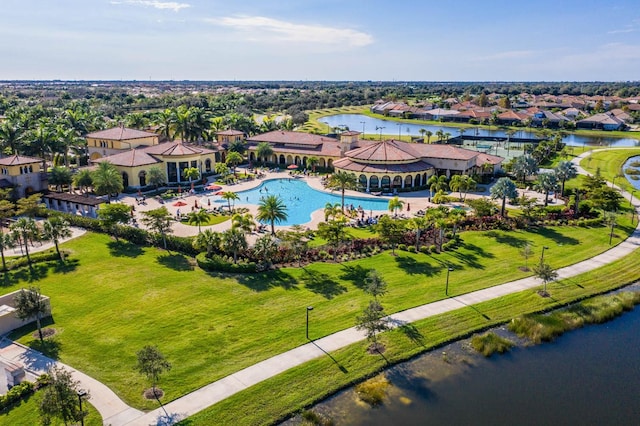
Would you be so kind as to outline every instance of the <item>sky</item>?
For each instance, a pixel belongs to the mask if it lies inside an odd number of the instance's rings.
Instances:
[[[504,0],[277,0],[0,0],[0,80],[252,80],[427,81],[634,81],[640,80],[640,8],[637,0],[538,0],[534,1]]]

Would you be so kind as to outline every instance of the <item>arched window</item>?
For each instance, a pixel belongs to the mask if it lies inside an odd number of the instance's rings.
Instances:
[[[279,158],[279,164],[286,164],[285,156],[282,153]]]
[[[393,187],[397,188],[402,186],[402,177],[400,176],[395,176],[393,180]]]
[[[418,187],[421,186],[421,175],[419,174],[417,174],[414,179],[414,187]]]
[[[375,188],[375,189],[379,188],[379,180],[377,176],[376,175],[372,175],[370,179],[370,188]]]
[[[360,185],[362,190],[366,189],[367,187],[367,177],[363,174],[359,176],[359,185]]]
[[[409,175],[408,174],[405,178],[405,180],[404,187],[407,188],[412,186],[412,177]]]
[[[143,171],[140,171],[138,175],[139,181],[139,185],[142,186],[146,186],[146,171],[142,170]]]
[[[385,175],[385,176],[382,177],[381,182],[381,187],[384,188],[389,188],[390,186],[391,181],[390,177]]]
[[[123,172],[122,175],[123,183],[123,187],[126,189],[129,185],[129,178],[127,173],[125,172]]]
[[[205,170],[206,172],[210,172],[212,169],[211,159],[207,158],[206,160],[205,158]]]

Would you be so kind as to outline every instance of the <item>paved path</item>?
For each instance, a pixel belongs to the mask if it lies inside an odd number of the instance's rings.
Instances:
[[[55,247],[54,243],[50,241],[45,241],[41,242],[33,242],[29,244],[29,253],[41,252]],[[86,233],[86,229],[75,227],[69,227],[72,233],[71,237],[60,240],[59,244],[78,237]],[[25,255],[24,249],[22,245],[18,245],[10,249],[5,250],[5,256],[21,256]]]
[[[185,418],[205,409],[216,403],[256,384],[306,362],[327,355],[331,352],[365,339],[364,334],[354,328],[349,328],[280,354],[239,371],[173,401],[165,405],[165,409],[174,418]],[[397,325],[416,321],[521,291],[542,286],[538,279],[532,277],[519,280],[416,307],[389,316],[391,323]],[[73,372],[74,377],[81,382],[81,387],[89,390],[91,394],[91,402],[102,415],[104,423],[116,426],[144,426],[157,423],[164,414],[164,410],[158,409],[144,413],[127,406],[109,388],[71,367],[64,366]],[[559,279],[566,279],[602,266],[628,255],[640,246],[640,224],[629,238],[615,247],[593,258],[558,270]],[[6,339],[0,342],[0,356],[16,362],[24,363],[30,369],[36,372],[44,372],[54,361],[28,348]],[[576,164],[589,153],[585,153],[573,160]],[[624,197],[629,199],[630,195],[623,192]],[[635,200],[634,205],[637,209],[639,203]],[[580,173],[587,173],[580,168]]]

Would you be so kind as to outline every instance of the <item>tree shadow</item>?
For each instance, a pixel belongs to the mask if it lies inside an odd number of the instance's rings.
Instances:
[[[428,262],[423,261],[419,261],[412,257],[404,256],[399,256],[395,258],[396,265],[406,273],[410,275],[423,275],[429,277],[434,276],[441,268],[435,266]]]
[[[479,246],[469,243],[465,242],[460,246],[463,248],[472,252],[476,255],[488,259],[495,258],[495,254],[488,252],[483,248]]]
[[[554,229],[544,227],[546,228],[539,228],[536,233],[544,237],[552,240],[559,245],[576,245],[580,243],[578,239],[570,237],[563,235]]]
[[[405,321],[390,318],[389,321],[397,330],[401,332],[415,344],[421,346],[425,346],[424,341],[424,337],[417,328],[412,324]]]
[[[389,381],[395,386],[400,389],[405,390],[418,395],[425,400],[437,400],[436,395],[430,390],[429,385],[430,382],[427,378],[417,374],[408,366],[404,364],[400,364],[388,370],[385,374]]]
[[[143,254],[143,249],[139,246],[135,244],[122,240],[117,241],[110,241],[107,243],[111,256],[118,257],[137,257]]]
[[[328,299],[332,299],[334,297],[347,291],[347,288],[332,278],[329,274],[323,273],[302,267],[304,274],[301,279],[307,289]]]
[[[57,360],[62,346],[61,342],[54,336],[43,339],[45,340],[41,341],[39,339],[31,341],[28,345],[33,350],[37,351],[54,360]],[[37,360],[34,362],[43,362]]]
[[[49,265],[40,263],[41,264],[31,265],[25,269],[26,274],[26,280],[29,282],[34,282],[39,281],[45,278],[48,274],[49,269]]]
[[[294,289],[298,289],[298,281],[291,275],[280,270],[274,270],[258,274],[248,274],[240,276],[235,276],[238,282],[256,292],[265,291],[273,287],[281,287],[287,290]],[[212,276],[222,276],[222,274],[208,273]]]
[[[164,254],[157,257],[156,260],[161,265],[176,271],[190,271],[194,269],[193,265],[185,255],[179,254]]]
[[[528,241],[524,238],[519,238],[507,233],[496,231],[490,231],[486,233],[486,235],[495,239],[497,243],[504,244],[517,248],[522,248]]]
[[[477,255],[470,253],[461,253],[457,251],[453,251],[449,254],[458,261],[461,265],[465,265],[473,269],[483,270],[487,267],[479,261],[479,257]]]
[[[365,286],[365,280],[369,272],[373,270],[373,268],[365,268],[360,265],[356,265],[352,266],[343,264],[342,266],[343,270],[343,274],[339,278],[347,281],[351,281],[353,285],[362,290]]]
[[[72,272],[76,270],[79,263],[79,259],[70,259],[66,258],[64,262],[57,261],[54,267],[54,272],[57,273],[66,274]]]

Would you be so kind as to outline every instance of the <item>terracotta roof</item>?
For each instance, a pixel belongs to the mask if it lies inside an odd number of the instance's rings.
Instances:
[[[433,158],[460,160],[466,161],[473,158],[478,155],[478,151],[469,150],[452,145],[436,144],[430,144],[414,143],[416,144],[411,144],[413,149],[417,152],[420,157],[428,159]]]
[[[360,133],[362,132],[354,131],[346,131],[339,134],[342,136],[354,136],[362,134]]]
[[[418,161],[410,163],[362,163],[356,162],[347,157],[333,162],[335,168],[353,172],[376,173],[420,173],[435,169],[432,165],[422,161]]]
[[[221,131],[214,133],[217,135],[229,136],[244,135],[244,132],[236,130],[223,130],[225,131]]]
[[[42,159],[31,157],[23,156],[16,154],[8,157],[0,158],[0,165],[9,166],[28,164],[38,163],[42,163],[43,161]]]
[[[476,166],[480,167],[486,163],[490,163],[494,165],[502,163],[504,160],[504,158],[484,153],[479,153],[479,154],[476,158]]]
[[[151,155],[174,156],[180,156],[212,153],[215,152],[209,149],[185,143],[181,141],[173,141],[143,148],[143,151]]]
[[[134,149],[94,160],[91,161],[96,162],[105,162],[105,161],[117,166],[132,167],[159,163],[160,161],[147,153],[142,149]]]
[[[79,204],[94,206],[107,202],[107,200],[99,198],[93,197],[89,197],[76,194],[62,193],[49,192],[42,197],[44,198],[53,199],[63,201],[67,201]]]
[[[337,142],[337,139],[308,133],[288,131],[272,131],[247,138],[247,142],[262,142],[277,143],[303,145],[319,145],[326,142]]]
[[[352,159],[364,161],[393,161],[417,160],[421,156],[410,148],[410,144],[393,140],[384,140],[371,145],[349,151],[345,155]]]
[[[521,121],[526,119],[530,117],[526,114],[522,113],[520,113],[510,110],[508,110],[498,115],[497,118],[501,120],[517,120]]]
[[[84,136],[87,137],[99,139],[116,140],[124,140],[144,138],[158,136],[154,133],[142,131],[136,129],[132,129],[120,126],[105,130],[90,133]]]

